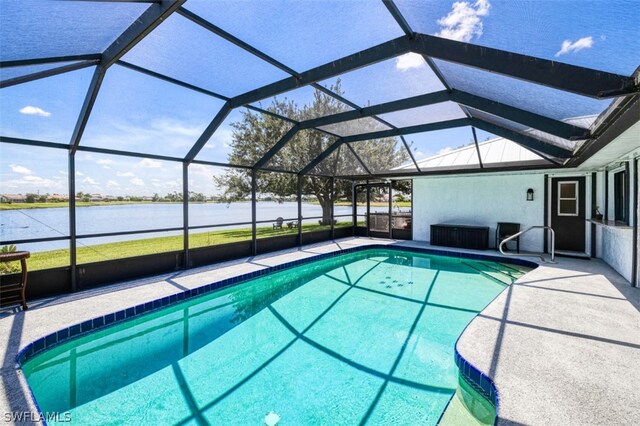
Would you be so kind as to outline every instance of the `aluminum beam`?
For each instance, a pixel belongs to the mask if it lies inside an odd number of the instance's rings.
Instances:
[[[410,49],[415,53],[488,71],[501,74],[561,90],[599,99],[633,94],[637,93],[640,89],[632,77],[587,68],[506,51],[417,33]]]
[[[257,170],[261,168],[272,158],[297,134],[300,129],[300,125],[298,124],[290,129],[284,136],[280,138],[276,144],[267,151],[256,163],[253,168]]]
[[[28,59],[14,60],[0,61],[0,68],[6,68],[15,67],[36,65],[53,63],[95,60],[100,60],[102,56],[99,52],[92,54],[88,54],[74,55],[40,58]]]
[[[9,87],[57,75],[77,70],[96,65],[100,62],[97,58],[92,60],[82,61],[33,73],[0,81],[0,89]]]
[[[218,128],[224,121],[233,108],[231,106],[229,102],[226,102],[207,127],[203,133],[200,137],[192,147],[185,157],[186,162],[191,162],[197,156],[200,151],[208,141]]]
[[[334,151],[342,145],[342,139],[339,139],[336,141],[321,153],[311,162],[298,173],[298,175],[305,175],[317,165],[321,162],[326,158],[330,156]]]
[[[406,127],[394,129],[384,130],[361,134],[343,137],[342,140],[346,143],[373,139],[377,139],[424,132],[460,127],[471,125],[471,119],[465,118],[458,119]]]
[[[98,94],[99,90],[108,68],[115,63],[184,3],[187,0],[166,0],[156,4],[153,4],[113,42],[106,48],[101,57],[100,62],[95,71],[72,135],[70,153],[75,154],[81,139]]]
[[[501,117],[562,138],[571,140],[580,139],[586,139],[590,137],[590,133],[588,129],[583,128],[558,120],[553,119],[492,100],[454,89],[451,92],[451,100],[458,103]]]
[[[550,144],[530,136],[487,122],[477,118],[472,118],[470,124],[475,127],[488,132],[505,138],[525,147],[544,154],[554,157],[566,159],[572,157],[572,151],[555,145]]]
[[[327,79],[350,71],[407,53],[410,51],[411,44],[408,38],[403,36],[378,45],[320,66],[299,74],[299,77],[289,77],[284,79],[245,93],[235,97],[230,101],[236,106],[251,103],[283,93],[306,85]]]
[[[444,102],[451,98],[447,91],[437,92],[413,97],[400,100],[363,108],[358,110],[353,110],[303,121],[289,131],[256,163],[255,168],[259,169],[281,150],[292,137],[300,130],[315,128],[322,126],[358,119],[395,111]]]
[[[471,127],[472,133],[473,138],[476,150],[477,156],[479,163],[481,169],[484,168],[482,161],[479,145],[475,129],[474,127]]]

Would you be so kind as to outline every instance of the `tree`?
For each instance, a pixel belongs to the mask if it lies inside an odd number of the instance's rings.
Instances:
[[[228,160],[229,164],[253,165],[291,128],[292,124],[267,114],[260,114],[247,110],[238,122],[230,123],[233,129],[231,147]],[[302,194],[314,197],[322,208],[322,225],[331,223],[330,180],[325,176],[333,176],[338,168],[338,174],[364,174],[364,170],[348,147],[344,144],[334,154],[318,164],[303,180]],[[299,172],[336,141],[334,136],[312,129],[306,129],[298,132],[265,166],[270,169]],[[368,141],[355,142],[351,145],[372,172],[391,169],[408,161],[409,157],[401,142],[393,137]],[[315,90],[313,101],[310,105],[300,106],[291,100],[275,98],[266,110],[299,121],[334,114],[348,110],[348,106],[319,90]],[[257,173],[257,193],[272,196],[277,202],[283,202],[297,193],[297,179],[295,174],[262,171]],[[215,184],[224,191],[220,199],[230,202],[246,199],[251,193],[251,172],[244,169],[230,169],[224,175],[214,177]],[[345,135],[371,132],[385,127],[372,119],[342,123],[326,129],[330,132]],[[351,186],[349,182],[337,180],[335,198],[351,198]],[[329,89],[340,95],[344,95],[339,81]]]

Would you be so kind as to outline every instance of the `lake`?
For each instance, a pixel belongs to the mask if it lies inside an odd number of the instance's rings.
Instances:
[[[155,203],[144,204],[108,205],[81,207],[76,208],[76,227],[78,235],[179,227],[183,224],[181,203]],[[0,241],[22,240],[51,237],[68,236],[69,220],[67,208],[43,208],[39,209],[5,210],[0,212]],[[251,202],[240,202],[230,204],[208,203],[193,203],[189,205],[189,226],[215,225],[251,221]],[[297,202],[257,202],[257,221],[274,221],[279,217],[292,220],[297,219]],[[79,244],[88,245],[180,234],[181,231],[84,239],[78,240]],[[19,244],[19,249],[34,251],[42,251],[68,247],[68,241],[56,241],[43,243]],[[316,204],[302,203],[302,215],[307,218],[321,216],[322,212],[321,207]],[[335,206],[335,215],[350,215],[352,211],[351,206]],[[250,225],[222,226],[215,229],[227,229],[247,227]],[[371,211],[387,212],[387,207],[372,207]],[[364,214],[365,208],[359,205],[358,210],[359,214]],[[206,230],[195,230],[191,232],[202,232]],[[338,220],[352,220],[346,217]],[[317,222],[317,218],[308,222]]]

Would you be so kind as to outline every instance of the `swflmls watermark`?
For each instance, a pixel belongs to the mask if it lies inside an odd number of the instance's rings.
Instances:
[[[24,422],[58,422],[62,423],[67,422],[71,422],[72,417],[70,412],[50,412],[38,413],[27,411],[22,412],[6,412],[2,418],[7,423],[11,422],[15,423]]]

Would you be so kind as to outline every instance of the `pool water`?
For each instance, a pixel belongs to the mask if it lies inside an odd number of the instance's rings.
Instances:
[[[73,424],[189,424],[262,425],[268,413],[276,413],[283,425],[342,424],[436,424],[458,386],[458,372],[454,362],[454,344],[465,327],[497,294],[526,271],[523,267],[476,260],[439,256],[395,250],[372,249],[329,258],[271,274],[123,322],[57,346],[29,360],[22,368],[42,412],[70,412]]]

